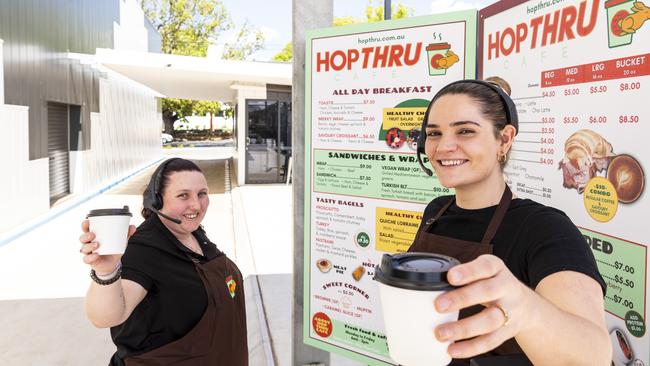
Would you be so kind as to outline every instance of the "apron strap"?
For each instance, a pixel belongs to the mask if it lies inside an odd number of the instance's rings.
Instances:
[[[510,205],[512,198],[512,193],[508,185],[506,184],[503,194],[494,214],[493,215],[486,231],[481,242],[483,244],[490,244],[496,233]]]
[[[455,201],[455,196],[452,196],[450,200],[441,208],[433,218],[428,219],[425,223],[424,230],[425,232],[429,232],[430,229],[437,219],[441,217],[446,211]]]
[[[512,193],[508,185],[506,183],[501,199],[481,241],[482,244],[490,244],[496,233],[510,205],[512,198]],[[433,218],[427,220],[423,229],[426,232],[430,232],[431,227],[446,211],[455,201],[455,196],[452,196],[450,200],[441,208]]]

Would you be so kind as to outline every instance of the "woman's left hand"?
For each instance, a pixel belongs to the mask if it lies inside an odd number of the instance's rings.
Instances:
[[[479,304],[483,305],[487,308],[473,316],[453,322],[443,324],[435,328],[435,334],[438,340],[456,342],[450,345],[448,351],[453,358],[467,358],[487,352],[497,347],[508,339],[517,335],[526,325],[530,295],[534,293],[518,280],[505,265],[501,259],[493,255],[482,255],[473,261],[453,267],[448,273],[448,280],[452,285],[461,287],[441,295],[435,300],[435,306],[438,311],[443,313],[455,311]]]

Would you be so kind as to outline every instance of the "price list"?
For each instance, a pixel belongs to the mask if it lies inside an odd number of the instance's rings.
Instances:
[[[336,102],[332,100],[319,100],[318,105],[314,119],[316,123],[314,142],[316,145],[323,144],[342,144],[359,146],[372,144],[376,143],[377,138],[376,134],[372,133],[368,127],[376,124],[376,117],[371,115],[372,107],[374,100],[364,99],[364,100],[345,102]]]
[[[520,118],[518,135],[511,149],[512,153],[505,171],[507,176],[507,182],[514,192],[535,196],[535,200],[542,201],[552,199],[553,189],[550,183],[546,180],[544,172],[557,166],[557,160],[556,155],[560,155],[561,160],[561,152],[557,151],[555,134],[556,130],[552,104],[548,103],[543,96],[534,96],[530,97],[514,98]]]
[[[605,301],[606,321],[614,352],[611,364],[650,365],[650,339],[647,335],[646,293],[648,289],[647,253],[648,179],[648,97],[650,93],[650,29],[647,21],[643,28],[621,32],[622,19],[629,21],[639,15],[639,2],[632,0],[593,2],[570,0],[537,7],[531,2],[521,2],[499,9],[486,8],[480,12],[483,23],[481,72],[483,77],[498,76],[509,82],[519,118],[519,128],[504,172],[508,183],[515,194],[563,211],[580,230],[593,254],[606,287]],[[588,31],[579,20],[566,22],[559,18],[577,13],[591,24]],[[620,352],[629,352],[623,361]],[[511,30],[515,35],[509,43]]]
[[[565,146],[568,135],[566,131],[574,132],[583,129],[598,131],[604,129],[611,130],[612,126],[629,129],[639,128],[643,122],[644,104],[635,102],[646,87],[644,77],[650,76],[650,53],[544,71],[540,75],[540,95],[525,96],[514,99],[520,118],[518,135],[513,146],[509,165],[506,169],[509,184],[516,192],[535,196],[535,199],[552,203],[553,193],[552,184],[544,178],[554,175],[565,154]],[[611,108],[613,104],[620,108]]]
[[[338,150],[313,149],[314,166],[313,185],[314,192],[323,193],[333,193],[379,199],[420,203],[428,203],[433,196],[452,194],[453,190],[441,186],[438,181],[423,174],[414,154],[377,152],[366,152]]]
[[[650,75],[650,53],[627,57],[545,71],[541,71],[541,86],[544,90],[542,96],[549,99],[566,103],[585,106],[586,113],[580,113],[574,108],[556,117],[550,115],[546,117],[547,123],[555,123],[583,128],[595,127],[601,125],[635,125],[641,122],[641,109],[645,106],[633,103],[620,103],[620,108],[614,109],[608,108],[616,101],[625,102],[644,90],[643,77]],[[587,99],[591,102],[587,105],[579,104],[581,100]]]
[[[627,312],[632,310],[645,315],[645,301],[646,269],[645,262],[647,247],[643,245],[631,242],[586,229],[580,228],[582,233],[593,252],[600,272],[607,286],[607,293],[605,299],[606,310],[619,318],[624,319]]]

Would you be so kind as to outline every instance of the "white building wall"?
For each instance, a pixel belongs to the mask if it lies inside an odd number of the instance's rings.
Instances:
[[[145,26],[144,13],[140,6],[140,1],[132,0],[119,0],[120,12],[120,22],[113,25],[114,31],[114,50],[137,51],[148,52],[148,31]]]
[[[91,113],[91,149],[85,151],[71,152],[70,161],[70,180],[72,193],[90,192],[124,176],[138,167],[161,158],[161,126],[162,116],[156,96],[151,90],[113,72],[108,72],[105,78],[100,79],[100,113]]]
[[[108,72],[107,76],[100,80],[100,112],[91,114],[91,146],[90,150],[70,152],[70,183],[71,193],[80,196],[90,194],[146,165],[150,164],[162,157],[160,134],[161,121],[162,117],[156,95],[153,91],[112,72]],[[0,159],[3,169],[0,187],[3,197],[0,201],[0,233],[5,232],[45,213],[50,209],[49,198],[49,167],[48,157],[29,161],[28,107],[0,104],[0,128],[3,132],[3,142],[0,146]]]
[[[238,114],[236,124],[237,122],[237,150],[233,155],[233,166],[236,171],[237,180],[239,185],[245,185],[246,161],[246,151],[247,145],[246,136],[247,132],[246,129],[247,125],[246,116],[246,99],[266,99],[266,85],[242,84],[235,84],[230,87],[237,90],[237,94]]]
[[[0,181],[0,192],[2,192],[2,199],[0,199],[0,232],[4,231],[40,214],[47,212],[49,208],[49,180],[48,159],[45,158],[29,161],[28,107],[24,106],[5,105],[0,102],[0,129],[4,135],[0,144],[0,159],[3,172]]]

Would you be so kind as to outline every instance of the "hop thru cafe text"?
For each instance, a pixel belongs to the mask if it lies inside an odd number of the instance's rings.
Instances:
[[[333,51],[317,52],[316,57],[316,72],[327,72],[331,70],[340,71],[344,69],[351,70],[354,64],[360,65],[362,69],[373,68],[412,66],[418,63],[421,54],[422,42],[417,43],[395,44],[373,47],[365,47],[359,50],[354,48],[345,50],[337,50]]]
[[[512,27],[507,27],[501,30],[488,34],[487,44],[488,60],[495,59],[501,56],[509,56],[512,52],[519,53],[522,46],[534,49],[539,46],[543,47],[579,37],[585,37],[593,31],[597,21],[599,0],[581,2],[578,6],[571,5],[531,19],[527,22],[521,22]]]

